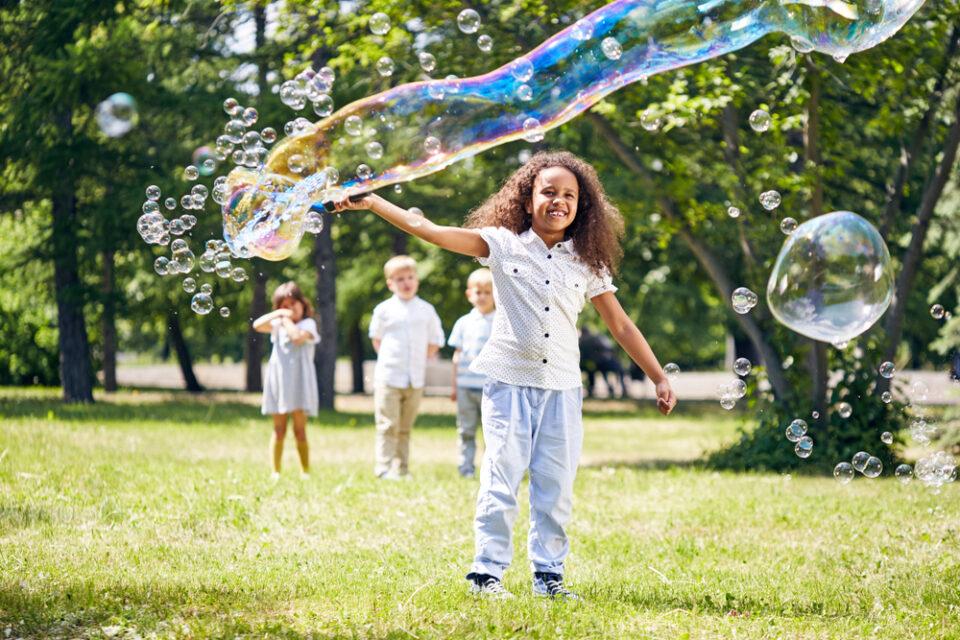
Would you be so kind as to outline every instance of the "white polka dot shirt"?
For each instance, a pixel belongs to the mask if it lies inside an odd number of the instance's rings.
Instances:
[[[496,313],[490,338],[470,367],[473,371],[509,384],[559,390],[582,387],[576,320],[586,300],[609,291],[616,291],[610,277],[599,278],[577,256],[569,239],[549,247],[530,229],[518,235],[505,228],[485,227],[479,231],[489,247],[490,256],[478,259],[481,264],[490,268],[493,278]]]

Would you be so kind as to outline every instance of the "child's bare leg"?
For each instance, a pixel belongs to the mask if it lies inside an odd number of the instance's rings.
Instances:
[[[272,414],[274,428],[271,440],[271,452],[272,468],[274,473],[279,473],[281,468],[281,463],[283,451],[283,447],[287,426],[287,414]]]
[[[303,410],[295,410],[291,414],[295,439],[302,472],[309,472],[309,449],[306,434],[306,430],[307,416]]]

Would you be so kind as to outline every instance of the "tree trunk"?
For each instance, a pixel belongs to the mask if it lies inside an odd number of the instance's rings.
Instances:
[[[789,395],[789,387],[782,369],[779,355],[766,338],[756,319],[747,314],[735,314],[737,321],[763,358],[768,379],[776,397],[782,399]],[[588,110],[586,117],[611,147],[627,168],[639,178],[643,188],[652,193],[657,193],[652,181],[634,152],[632,147],[624,143],[609,122],[599,114]],[[729,301],[733,288],[731,278],[717,257],[685,227],[680,227],[677,232],[693,253],[707,273],[722,298]],[[658,196],[657,200],[661,207],[664,215],[673,220],[678,220],[677,207],[673,202],[664,196]]]
[[[260,269],[261,265],[259,260],[251,260],[253,272],[253,294],[251,306],[251,324],[246,331],[244,344],[245,374],[245,391],[250,392],[262,392],[262,372],[263,350],[266,334],[262,334],[252,329],[252,321],[266,313],[266,292],[267,276],[265,270]],[[255,31],[255,48],[254,55],[258,57],[257,72],[258,94],[255,101],[262,109],[264,96],[268,84],[266,79],[267,71],[266,65],[261,58],[265,44],[266,18],[265,6],[257,2],[254,7]]]
[[[821,94],[821,79],[818,72],[806,57],[810,72],[810,98],[807,105],[807,117],[803,137],[805,166],[810,167],[814,174],[814,182],[809,203],[809,213],[811,218],[819,216],[823,213],[823,191],[819,149],[819,106]],[[826,343],[811,340],[811,348],[808,355],[808,369],[811,374],[811,402],[813,406],[816,424],[825,429],[829,422],[827,413],[828,397],[828,353]]]
[[[920,264],[924,241],[937,204],[946,184],[955,161],[960,137],[960,95],[955,104],[952,124],[942,150],[942,157],[924,193],[912,231],[911,240],[904,257],[891,304],[887,311],[884,327],[888,341],[884,353],[884,360],[894,360],[902,334],[907,301]],[[878,394],[890,389],[890,380],[879,375],[876,378]]]
[[[724,142],[724,155],[727,165],[734,174],[736,191],[740,207],[748,204],[750,199],[746,191],[747,179],[743,172],[739,154],[738,111],[731,101],[724,107],[720,119]],[[737,223],[740,246],[748,265],[753,268],[756,263],[753,251],[747,239],[745,229],[746,223],[744,217],[737,217]]]
[[[262,334],[252,329],[252,321],[266,313],[266,293],[267,275],[259,269],[258,259],[251,262],[254,274],[253,281],[253,293],[250,319],[251,323],[245,335],[244,356],[246,365],[245,380],[245,390],[249,392],[258,392],[262,390],[262,367],[264,338],[266,334]]]
[[[960,35],[960,26],[954,25],[947,43],[947,47],[936,82],[930,95],[928,106],[912,138],[912,142],[909,149],[901,149],[900,159],[894,179],[887,187],[887,198],[881,220],[880,232],[884,240],[888,237],[894,218],[899,211],[904,189],[913,161],[919,154],[925,142],[940,106],[944,91],[945,80],[952,65],[954,57],[957,53]]]
[[[364,337],[360,327],[359,320],[352,322],[349,334],[349,346],[352,368],[352,383],[353,393],[365,393],[365,385],[363,365],[365,355],[364,352]]]
[[[168,332],[171,344],[176,353],[187,391],[194,393],[202,392],[203,388],[199,383],[194,373],[192,366],[192,362],[187,345],[184,339],[181,328],[177,311],[172,308],[168,312],[167,318]]]
[[[322,214],[324,222],[323,230],[314,237],[314,257],[316,273],[317,291],[316,297],[317,319],[321,340],[316,350],[315,358],[320,406],[329,409],[334,409],[334,384],[337,353],[336,286],[335,282],[337,270],[331,231],[333,216],[326,211]]]
[[[408,234],[399,230],[394,230],[392,237],[392,247],[394,255],[404,255],[407,253],[408,241]]]
[[[76,241],[77,235],[76,199],[71,166],[67,166],[52,193],[52,240],[56,249],[54,253],[54,283],[58,314],[60,371],[64,401],[69,402],[93,402],[93,374],[84,314]],[[67,106],[53,114],[55,123],[60,130],[59,137],[65,141],[73,137],[72,110]]]
[[[117,391],[116,367],[117,341],[115,323],[114,276],[114,254],[112,250],[104,251],[103,258],[102,289],[103,297],[102,320],[103,360],[104,388],[108,393]]]

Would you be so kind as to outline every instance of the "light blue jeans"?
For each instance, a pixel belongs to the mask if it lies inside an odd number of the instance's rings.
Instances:
[[[573,485],[582,449],[582,389],[551,390],[519,386],[488,380],[484,387],[482,403],[482,425],[486,449],[482,465],[475,521],[475,558],[470,572],[491,575],[501,580],[512,559],[512,529],[518,515],[517,493],[525,472],[530,471],[530,526],[528,540],[528,553],[533,571],[563,574],[564,560],[569,550],[569,543],[564,529],[571,515]]]

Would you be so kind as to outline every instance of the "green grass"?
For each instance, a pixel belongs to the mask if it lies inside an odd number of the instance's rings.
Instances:
[[[524,516],[516,527],[515,561],[504,582],[519,598],[506,603],[479,601],[468,595],[464,579],[473,551],[471,524],[477,484],[459,479],[455,470],[455,434],[449,401],[431,398],[413,436],[411,483],[383,483],[372,477],[373,427],[367,399],[340,398],[344,411],[310,422],[313,477],[300,483],[289,442],[284,476],[275,486],[267,481],[268,422],[259,416],[256,396],[122,393],[91,406],[63,406],[53,391],[0,390],[0,627],[5,637],[352,638],[907,638],[956,638],[960,633],[959,496],[954,485],[935,496],[916,484],[859,478],[845,487],[828,478],[710,473],[690,464],[701,452],[735,438],[736,418],[704,410],[664,418],[626,404],[597,403],[587,413],[584,461],[577,479],[567,583],[587,599],[577,607],[530,597]]]

